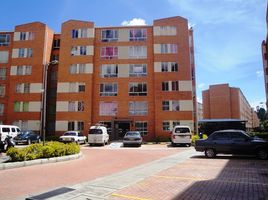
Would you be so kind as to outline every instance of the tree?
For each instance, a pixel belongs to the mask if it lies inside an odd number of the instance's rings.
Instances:
[[[261,122],[263,122],[266,118],[266,110],[265,109],[261,107],[262,108],[258,107],[257,108],[257,115]]]

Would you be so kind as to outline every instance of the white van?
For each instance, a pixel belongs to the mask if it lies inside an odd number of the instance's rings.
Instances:
[[[17,136],[20,132],[21,131],[19,127],[18,126],[10,125],[0,125],[0,135],[1,141],[4,141],[7,136],[8,135],[12,137],[13,138]]]
[[[191,142],[192,138],[191,130],[189,126],[181,126],[179,125],[174,127],[171,133],[171,138],[172,146],[174,146],[178,144],[182,144],[186,145],[191,146]]]
[[[102,144],[104,146],[106,144],[108,144],[109,140],[109,135],[107,131],[107,128],[104,126],[98,125],[94,125],[96,126],[91,126],[89,130],[88,139],[88,141],[89,145],[98,144]]]

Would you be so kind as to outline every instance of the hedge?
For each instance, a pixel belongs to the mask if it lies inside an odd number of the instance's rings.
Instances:
[[[76,154],[80,152],[80,146],[74,143],[72,143],[66,144],[58,142],[47,142],[44,147],[42,144],[33,144],[28,146],[24,148],[18,148],[14,147],[9,149],[8,150],[6,154],[11,157],[10,162],[23,161],[32,160],[41,158],[45,158],[58,157],[67,155]]]

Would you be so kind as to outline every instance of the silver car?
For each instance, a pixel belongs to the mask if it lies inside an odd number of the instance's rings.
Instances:
[[[139,131],[128,131],[125,135],[123,139],[123,146],[133,145],[138,146],[140,147],[142,143],[142,137]]]

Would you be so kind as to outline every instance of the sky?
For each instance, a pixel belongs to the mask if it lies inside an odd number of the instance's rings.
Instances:
[[[262,57],[261,48],[261,43],[266,37],[267,30],[266,25],[266,14],[267,0],[111,0],[24,0],[26,1],[15,0],[1,1],[0,27],[0,31],[13,31],[16,25],[37,21],[43,22],[56,32],[59,33],[63,22],[72,19],[89,21],[93,21],[97,27],[106,26],[137,25],[153,25],[153,20],[163,18],[175,16],[181,16],[188,19],[189,27],[193,27],[194,32],[195,60],[197,84],[197,97],[199,102],[202,102],[202,91],[208,89],[209,85],[227,83],[232,87],[239,87],[252,107],[263,106],[266,98],[265,94]]]

